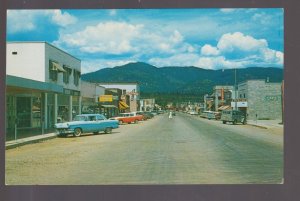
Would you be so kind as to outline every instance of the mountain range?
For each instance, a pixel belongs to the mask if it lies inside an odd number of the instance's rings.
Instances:
[[[234,85],[235,81],[235,72],[236,74],[236,82],[238,83],[252,79],[260,79],[269,80],[269,82],[281,82],[283,79],[283,69],[271,67],[264,68],[260,67],[251,67],[238,69],[212,70],[204,69],[192,66],[188,67],[171,66],[167,67],[156,67],[146,63],[140,62],[130,63],[124,65],[111,68],[106,68],[93,72],[81,75],[82,80],[93,82],[138,82],[139,84],[142,98],[148,98],[153,97],[160,101],[158,102],[164,102],[171,101],[175,99],[178,101],[199,101],[203,100],[203,95],[212,93],[212,90],[215,85]]]

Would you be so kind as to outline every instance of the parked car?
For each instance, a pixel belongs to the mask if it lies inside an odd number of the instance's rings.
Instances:
[[[118,122],[119,121],[114,120],[110,120],[106,119],[106,117],[100,114],[81,114],[83,115],[79,115],[75,116],[74,121],[54,124],[59,136],[66,136],[69,134],[73,134],[73,136],[77,137],[81,136],[81,134],[85,133],[89,133],[93,132],[95,134],[100,133],[98,132],[103,131],[106,133],[111,133],[113,128],[114,129],[119,127]]]
[[[198,112],[194,111],[189,111],[188,114],[193,115],[198,115]]]
[[[147,120],[153,118],[154,116],[151,112],[143,111],[138,111],[140,112],[136,112],[138,113],[136,114],[143,115],[143,120]]]
[[[143,120],[143,115],[136,114],[138,113],[136,112],[132,112],[128,113],[120,113],[118,116],[110,118],[112,120],[116,120],[120,123],[118,124],[129,123],[127,124],[134,123],[138,123],[138,122]]]
[[[221,114],[220,112],[210,111],[205,111],[201,113],[200,117],[206,118],[210,120],[212,119],[219,120],[221,118]]]
[[[233,122],[231,123],[235,124],[239,123],[246,124],[246,114],[244,112],[237,110],[224,110],[223,112],[222,110],[221,121],[224,123],[222,124],[226,124],[228,122]]]

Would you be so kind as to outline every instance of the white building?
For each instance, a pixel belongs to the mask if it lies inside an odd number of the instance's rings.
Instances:
[[[40,130],[51,128],[58,121],[64,121],[71,120],[73,115],[80,113],[79,105],[81,105],[80,90],[81,61],[77,58],[50,44],[45,42],[7,42],[6,61],[7,61],[6,70],[6,87],[7,85],[6,98],[7,102],[6,123],[7,132],[17,127],[17,131],[25,130],[29,128]]]
[[[154,110],[155,106],[155,99],[140,99],[140,111],[150,111]]]
[[[98,102],[98,100],[100,96],[105,94],[105,88],[97,84],[83,81],[81,81],[81,91],[82,101],[81,112],[84,113],[99,113]]]

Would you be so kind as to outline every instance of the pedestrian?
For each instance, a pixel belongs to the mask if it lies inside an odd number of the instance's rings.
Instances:
[[[169,119],[172,119],[172,111],[170,111],[169,114]]]

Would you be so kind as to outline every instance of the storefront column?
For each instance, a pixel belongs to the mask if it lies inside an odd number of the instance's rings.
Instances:
[[[78,111],[79,109],[78,114],[81,114],[82,106],[82,98],[83,97],[79,96],[79,104],[78,102],[79,107],[78,105],[79,108]]]
[[[72,116],[73,109],[72,102],[72,95],[70,95],[69,98],[69,121],[72,121],[73,117]]]
[[[48,127],[48,112],[47,108],[48,102],[48,98],[47,93],[44,93],[44,116],[42,122],[44,126],[45,129],[49,128]]]
[[[58,94],[54,94],[54,123],[56,124],[57,123],[58,111],[57,95]]]

